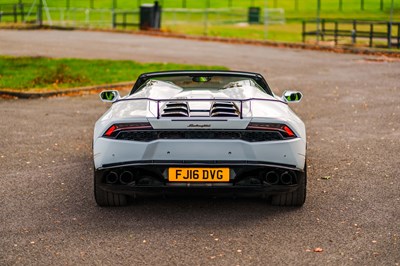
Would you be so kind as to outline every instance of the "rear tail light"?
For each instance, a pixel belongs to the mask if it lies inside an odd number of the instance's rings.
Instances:
[[[267,131],[278,132],[286,139],[292,138],[296,138],[297,137],[296,135],[291,128],[284,124],[266,123],[250,123],[247,128],[247,130],[252,130]]]
[[[126,132],[127,131],[145,130],[149,130],[153,129],[150,123],[118,123],[120,124],[115,124],[109,127],[103,135],[103,137],[112,138],[116,138],[118,134],[122,131]]]

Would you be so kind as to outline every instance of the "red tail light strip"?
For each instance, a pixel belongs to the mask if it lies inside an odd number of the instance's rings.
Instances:
[[[153,129],[151,125],[148,123],[123,123],[119,124],[115,124],[110,127],[104,134],[103,136],[106,137],[116,137],[120,131],[125,131],[144,130],[149,130]]]
[[[253,130],[272,131],[276,131],[280,132],[283,136],[285,138],[294,138],[298,137],[296,135],[291,128],[284,124],[264,123],[250,123],[247,128],[249,130]]]
[[[118,128],[114,125],[112,125],[106,132],[104,135],[104,136],[108,136],[108,137],[112,135],[112,133]]]

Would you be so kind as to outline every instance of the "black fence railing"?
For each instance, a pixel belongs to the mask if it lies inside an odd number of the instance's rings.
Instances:
[[[7,20],[14,22],[15,23],[20,22],[24,22],[26,17],[28,14],[28,7],[26,7],[26,5],[22,3],[17,3],[19,4],[0,4],[0,22],[1,22],[5,19],[10,18],[12,18]],[[31,15],[36,15],[36,13],[31,13]]]
[[[354,46],[359,38],[368,39],[369,43],[369,47],[374,47],[374,41],[386,42],[386,48],[391,48],[395,47],[400,49],[400,22],[378,21],[348,20],[319,19],[321,20],[304,20],[302,23],[302,39],[305,43],[307,36],[314,36],[317,41],[325,41],[329,37],[333,37],[333,41],[337,46],[339,38],[349,38]],[[307,25],[311,24],[313,28],[312,30],[307,30]]]

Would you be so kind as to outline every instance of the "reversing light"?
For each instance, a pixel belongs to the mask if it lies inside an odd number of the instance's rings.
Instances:
[[[296,135],[291,128],[284,124],[270,123],[250,123],[247,128],[249,130],[253,130],[272,131],[278,132],[285,138],[294,138],[298,137]]]
[[[116,138],[118,134],[122,131],[129,131],[144,130],[148,130],[152,129],[152,127],[150,123],[118,123],[120,124],[115,124],[109,127],[105,133],[104,133],[103,137]]]

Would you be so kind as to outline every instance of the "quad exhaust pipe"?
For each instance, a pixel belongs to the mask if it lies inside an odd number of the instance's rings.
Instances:
[[[133,172],[127,171],[122,172],[119,176],[117,172],[111,171],[105,177],[105,182],[108,184],[115,184],[119,182],[120,183],[126,185],[132,183],[134,180]]]
[[[107,174],[106,177],[106,183],[110,184],[114,184],[117,183],[118,179],[118,174],[115,172],[111,172]]]
[[[275,171],[271,171],[266,173],[265,179],[268,184],[275,185],[279,183],[279,176]]]
[[[285,185],[289,185],[292,184],[293,180],[291,172],[287,171],[283,172],[280,176],[280,182]]]
[[[292,171],[285,171],[280,174],[279,174],[275,171],[270,171],[265,174],[265,180],[267,184],[274,185],[281,184],[285,185],[289,185],[297,183],[296,176],[296,174]]]
[[[132,172],[128,171],[123,171],[125,172],[122,172],[119,178],[120,182],[125,185],[133,182],[134,178]]]

